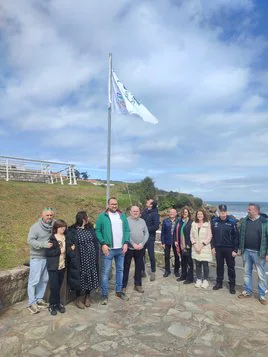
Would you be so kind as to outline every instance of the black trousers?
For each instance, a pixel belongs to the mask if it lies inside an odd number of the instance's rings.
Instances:
[[[138,286],[142,286],[142,280],[141,276],[143,264],[144,249],[138,250],[134,250],[128,249],[125,255],[124,262],[123,282],[122,287],[125,288],[127,287],[129,275],[129,272],[131,264],[132,258],[134,258],[135,263],[134,284]]]
[[[143,262],[142,271],[145,271],[145,254],[147,248],[149,256],[151,267],[151,271],[153,272],[157,271],[156,270],[155,253],[154,252],[155,238],[151,237],[150,236],[144,247],[144,255]]]
[[[203,271],[203,279],[207,280],[209,275],[209,268],[208,261],[201,261],[195,260],[196,268],[196,273],[197,279],[202,279],[202,269]]]
[[[188,254],[182,254],[181,259],[181,278],[188,281],[193,281],[193,260],[191,256],[191,251],[190,251],[186,253]]]
[[[61,269],[63,270],[54,270],[48,271],[49,278],[50,294],[49,301],[50,305],[55,305],[60,304],[60,292],[62,284],[64,279],[65,269]]]
[[[180,259],[177,253],[177,249],[174,243],[172,244],[174,245],[166,244],[165,245],[164,251],[165,257],[165,271],[169,273],[171,272],[170,267],[170,254],[171,248],[172,246],[175,261],[174,272],[174,273],[178,273],[180,268]]]
[[[222,285],[222,284],[224,277],[224,262],[225,260],[228,268],[228,272],[229,282],[230,287],[235,287],[235,281],[236,277],[235,268],[235,259],[232,255],[232,248],[216,247],[216,252],[217,272],[217,276],[216,281],[217,283]]]

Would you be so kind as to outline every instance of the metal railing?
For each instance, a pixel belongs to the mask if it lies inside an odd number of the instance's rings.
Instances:
[[[67,163],[38,160],[15,157],[9,156],[0,156],[0,180],[13,181],[19,181],[42,182],[53,184],[59,182],[63,185],[67,180],[69,185],[76,185],[77,183],[75,172],[75,165]]]

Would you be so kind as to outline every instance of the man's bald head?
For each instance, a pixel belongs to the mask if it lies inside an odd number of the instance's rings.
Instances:
[[[140,216],[140,208],[137,206],[133,205],[130,210],[130,214],[133,219],[138,219]]]

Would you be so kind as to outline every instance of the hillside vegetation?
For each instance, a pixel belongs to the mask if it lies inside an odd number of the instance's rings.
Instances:
[[[56,209],[56,218],[64,219],[70,226],[74,221],[75,215],[80,210],[86,210],[92,222],[95,222],[97,216],[105,207],[105,199],[106,191],[105,187],[94,186],[84,182],[79,182],[78,186],[58,185],[53,185],[24,182],[10,182],[0,181],[0,269],[13,267],[22,264],[28,260],[28,252],[27,237],[30,226],[39,218],[41,210],[45,207],[52,207]],[[121,208],[125,209],[130,203],[128,194],[119,193],[123,188],[119,185],[111,188],[111,195],[117,196]]]
[[[79,181],[77,186],[62,185],[58,184],[51,185],[38,183],[22,182],[10,182],[0,181],[0,269],[10,268],[27,262],[29,258],[27,241],[27,237],[30,226],[39,218],[41,212],[44,207],[53,207],[56,211],[56,218],[65,220],[69,226],[74,222],[75,216],[77,212],[83,210],[87,211],[91,222],[94,223],[99,213],[105,209],[106,191],[105,187],[92,185],[85,181]],[[138,183],[126,185],[127,184],[117,182],[114,186],[111,186],[111,196],[117,197],[120,209],[125,210],[132,204],[137,204],[144,203],[148,196],[158,198],[159,209],[163,211],[172,206],[179,209],[185,205],[195,208],[202,206],[202,200],[191,195],[173,192],[167,192],[156,188],[152,179],[148,177]]]

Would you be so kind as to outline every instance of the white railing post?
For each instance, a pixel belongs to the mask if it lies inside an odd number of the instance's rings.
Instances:
[[[63,181],[62,175],[60,173],[60,179],[62,186],[64,184]]]
[[[76,185],[77,185],[76,175],[75,174],[75,166],[72,165],[73,180],[73,184]]]
[[[69,167],[69,185],[72,185],[72,168],[70,164]]]
[[[9,181],[9,171],[8,164],[8,160],[6,160],[6,181]]]

